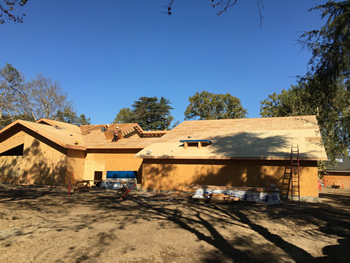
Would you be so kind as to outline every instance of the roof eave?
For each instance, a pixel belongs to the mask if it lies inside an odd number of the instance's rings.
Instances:
[[[47,139],[60,146],[67,149],[82,150],[86,150],[86,147],[78,145],[76,145],[66,144],[59,141],[36,129],[28,125],[24,122],[20,120],[16,120],[16,121],[3,128],[0,132],[0,134],[10,130],[12,128],[17,125],[20,125]]]
[[[65,146],[61,145],[61,146],[68,149],[77,150],[85,151],[86,149],[86,147],[77,145],[65,144],[63,145]]]
[[[146,159],[184,159],[188,160],[192,159],[210,160],[208,159],[215,160],[271,160],[286,161],[290,161],[290,158],[276,157],[225,157],[209,156],[205,157],[201,156],[155,156],[139,155],[135,157]],[[322,158],[300,158],[300,161],[317,161],[326,160],[328,159]]]
[[[10,129],[14,126],[21,122],[21,120],[17,120],[8,125],[4,127],[0,130],[0,134],[1,134]]]
[[[106,150],[121,149],[130,149],[134,150],[137,149],[141,150],[145,148],[143,147],[132,147],[128,146],[124,147],[107,147],[103,146],[101,147],[86,147],[86,150]]]

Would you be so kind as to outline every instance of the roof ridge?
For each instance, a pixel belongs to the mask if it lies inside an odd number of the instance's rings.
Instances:
[[[247,118],[239,118],[229,119],[231,118],[225,119],[221,119],[203,120],[186,120],[183,122],[203,122],[222,121],[248,121],[261,120],[272,119],[270,118],[277,119],[288,119],[299,118],[303,118],[316,117],[316,115],[299,115],[297,116],[289,116],[271,117],[265,117]],[[179,126],[178,124],[177,128]]]

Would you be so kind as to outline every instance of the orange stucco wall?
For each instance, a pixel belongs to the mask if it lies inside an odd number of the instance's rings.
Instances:
[[[0,152],[3,152],[19,145],[24,144],[23,156],[0,156],[0,180],[3,182],[29,184],[45,184],[60,185],[65,184],[69,180],[66,176],[67,161],[65,149],[62,148],[42,137],[28,130],[24,129],[23,130],[19,130],[7,138],[2,138]]]
[[[338,186],[346,188],[350,188],[350,172],[347,172],[347,174],[343,173],[335,174],[330,174],[324,175],[323,179],[326,180],[326,186],[338,185]]]
[[[142,163],[142,159],[133,157],[140,149],[134,150],[130,150],[124,149],[126,150],[110,150],[98,151],[88,150],[86,156],[85,160],[84,177],[85,180],[93,180],[95,171],[103,171],[103,179],[106,179],[106,171],[139,171]]]
[[[281,188],[282,180],[286,166],[290,161],[283,161],[221,160],[174,160],[168,159],[160,160],[144,159],[142,167],[142,189],[149,190],[176,190],[189,191],[189,186],[197,184],[203,185],[260,187],[268,187],[272,184],[276,184],[277,187]],[[318,198],[317,162],[301,162],[300,175],[300,195],[307,198]]]

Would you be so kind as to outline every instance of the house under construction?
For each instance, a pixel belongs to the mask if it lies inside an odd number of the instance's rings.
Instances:
[[[267,187],[274,185],[282,190],[294,184],[294,193],[302,200],[316,200],[318,196],[318,178],[317,161],[327,159],[315,116],[293,117],[191,121],[186,121],[170,131],[144,131],[137,123],[104,125],[84,125],[80,127],[73,125],[46,119],[41,119],[35,123],[19,120],[0,130],[0,180],[4,182],[35,184],[67,184],[76,180],[104,180],[108,171],[136,171],[139,188],[146,190],[168,191],[176,190],[187,191],[192,185],[210,185],[236,187]]]

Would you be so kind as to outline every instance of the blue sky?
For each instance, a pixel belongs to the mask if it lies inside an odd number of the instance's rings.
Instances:
[[[169,0],[73,0],[29,0],[27,5],[21,10],[26,14],[23,24],[8,23],[0,26],[0,66],[10,63],[22,73],[28,81],[39,73],[60,83],[62,89],[74,103],[76,111],[91,118],[92,124],[111,123],[121,108],[130,107],[140,96],[162,96],[169,99],[173,108],[172,113],[176,120],[183,121],[185,108],[189,103],[188,98],[196,93],[204,90],[214,93],[228,93],[239,98],[249,114],[249,118],[260,117],[260,102],[273,92],[278,93],[296,83],[296,76],[306,74],[307,64],[311,54],[297,43],[298,36],[305,31],[319,28],[325,22],[320,20],[319,12],[307,12],[308,9],[327,1],[301,0],[264,0],[262,29],[259,25],[259,17],[256,0],[240,0],[236,5],[220,16],[215,15],[218,10],[210,7],[210,0],[176,0],[173,6],[173,15],[169,16],[163,13]]]

